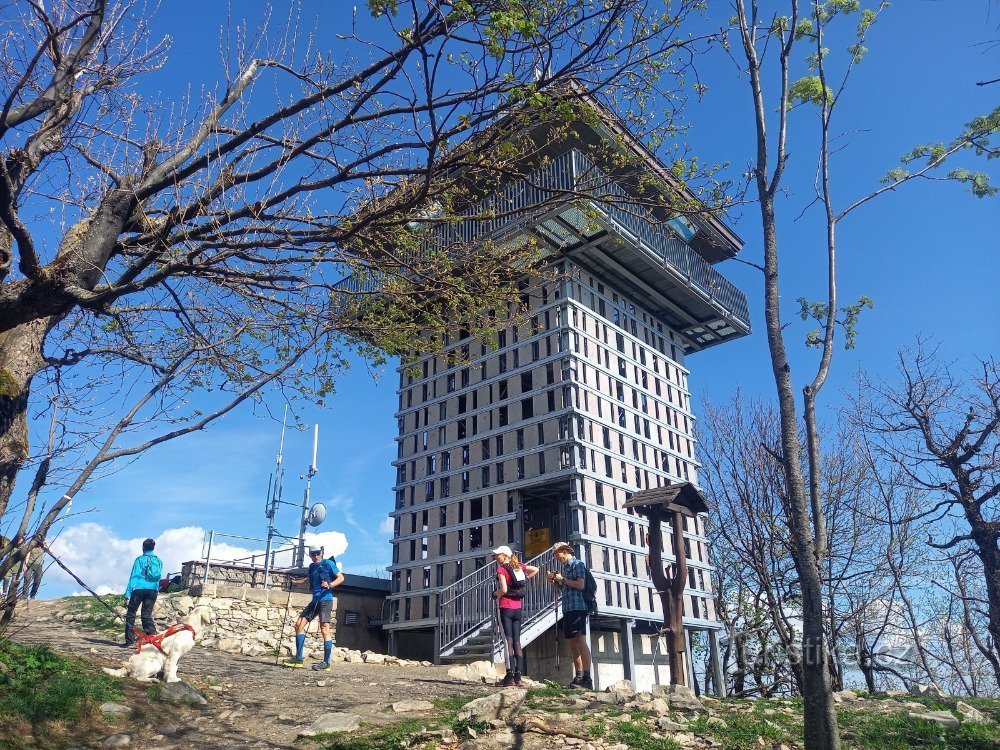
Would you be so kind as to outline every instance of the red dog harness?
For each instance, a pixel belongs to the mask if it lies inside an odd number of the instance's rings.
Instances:
[[[136,628],[136,634],[137,638],[136,645],[136,653],[140,652],[142,647],[147,644],[151,644],[159,650],[166,656],[165,652],[162,648],[162,643],[163,639],[184,630],[189,630],[194,638],[195,630],[191,625],[182,623],[170,626],[164,633],[151,635],[140,632]]]

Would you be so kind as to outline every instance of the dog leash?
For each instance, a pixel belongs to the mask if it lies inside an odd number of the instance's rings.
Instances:
[[[116,611],[61,561],[51,550],[47,545],[41,545],[44,550],[54,561],[54,562],[84,588],[106,609],[116,618],[124,623],[125,621],[124,617]],[[136,635],[138,644],[137,651],[148,637],[146,633],[137,627],[133,625],[132,632]]]

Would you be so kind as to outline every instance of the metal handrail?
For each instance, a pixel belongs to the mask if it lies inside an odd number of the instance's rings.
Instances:
[[[654,256],[747,326],[750,320],[745,294],[682,241],[659,228],[660,222],[619,185],[578,150],[571,149],[533,172],[528,178],[513,182],[452,219],[424,230],[424,237],[413,255],[418,256],[462,242],[493,240],[520,227],[549,210],[583,200],[586,193],[594,199],[587,202],[589,208],[596,209],[626,231]],[[377,291],[386,276],[371,268],[362,276],[352,274],[334,285],[334,289],[350,293],[371,293]]]
[[[438,653],[443,654],[482,630],[489,624],[493,635],[493,652],[497,653],[501,645],[493,619],[497,613],[497,601],[493,594],[495,589],[497,566],[495,559],[473,573],[464,577],[441,592],[439,599]],[[558,600],[554,598],[543,573],[528,580],[522,604],[522,621],[525,628],[558,607]],[[551,548],[523,563],[537,567],[542,571],[553,564],[554,557]]]

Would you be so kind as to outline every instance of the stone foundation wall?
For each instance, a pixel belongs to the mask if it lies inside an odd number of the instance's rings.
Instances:
[[[291,656],[294,652],[294,623],[299,612],[311,599],[311,595],[274,589],[265,590],[251,587],[210,583],[203,587],[199,584],[186,591],[173,594],[162,594],[158,597],[155,615],[159,622],[173,623],[181,621],[197,607],[206,606],[212,610],[214,621],[197,634],[199,646],[251,656]],[[381,653],[336,647],[333,661],[406,664],[407,660],[388,657]],[[323,644],[319,631],[318,621],[314,620],[307,631],[305,657],[307,661],[322,660]],[[333,636],[336,642],[336,616],[332,624]],[[334,599],[334,611],[343,604]]]

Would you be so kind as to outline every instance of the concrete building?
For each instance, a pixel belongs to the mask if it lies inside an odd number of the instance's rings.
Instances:
[[[493,343],[478,341],[459,329],[445,339],[443,352],[400,371],[392,576],[389,610],[390,649],[412,658],[465,659],[497,654],[492,633],[493,547],[506,543],[541,565],[554,566],[547,551],[556,540],[569,540],[598,581],[599,615],[590,619],[595,681],[600,687],[628,675],[640,685],[666,681],[666,659],[657,656],[655,632],[663,618],[645,559],[645,519],[622,507],[634,491],[679,482],[697,483],[699,462],[693,433],[688,356],[750,333],[746,297],[712,266],[739,253],[741,242],[728,227],[713,217],[672,217],[654,206],[644,177],[653,176],[661,187],[680,190],[667,169],[601,108],[602,123],[578,123],[571,137],[545,147],[545,157],[528,177],[487,198],[470,216],[502,204],[508,219],[467,223],[455,230],[509,242],[528,235],[546,244],[551,264],[523,282],[520,308],[510,310],[510,322]],[[718,625],[710,579],[711,563],[703,513],[683,531],[690,579],[684,597],[685,628],[708,633],[713,646]],[[528,587],[524,641],[531,676],[553,675],[555,650],[552,592],[540,575]],[[627,159],[600,159],[611,140]],[[567,197],[554,203],[547,190]]]

